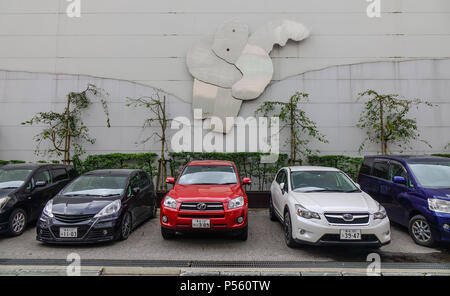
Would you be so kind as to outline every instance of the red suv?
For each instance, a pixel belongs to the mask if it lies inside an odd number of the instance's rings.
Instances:
[[[227,231],[234,232],[239,239],[246,240],[248,235],[248,223],[247,219],[248,209],[248,200],[242,185],[251,183],[251,178],[243,178],[241,183],[235,164],[229,161],[193,161],[184,167],[177,181],[172,177],[167,178],[166,182],[175,184],[164,198],[161,204],[161,232],[164,239],[172,239],[177,232],[198,230],[209,231]]]

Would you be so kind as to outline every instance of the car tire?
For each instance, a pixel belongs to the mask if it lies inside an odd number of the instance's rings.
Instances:
[[[297,244],[294,239],[292,235],[292,225],[289,211],[286,211],[284,215],[284,222],[283,224],[285,241],[287,246],[291,248],[293,248],[297,246]]]
[[[270,196],[269,203],[269,217],[271,221],[277,221],[278,219],[275,213],[274,206],[273,208],[273,203],[272,196]]]
[[[156,217],[157,211],[157,203],[156,198],[155,196],[153,203],[152,208],[151,206],[151,211],[150,218],[152,218]]]
[[[24,232],[27,225],[28,219],[26,211],[20,208],[14,210],[11,214],[9,219],[8,230],[8,234],[11,236],[18,236],[22,234]]]
[[[132,223],[131,214],[128,212],[126,212],[123,217],[121,222],[120,231],[120,240],[127,240],[131,232],[132,227]]]
[[[248,225],[246,225],[242,230],[241,229],[239,233],[236,237],[238,240],[245,241],[248,239]]]
[[[161,227],[161,233],[164,240],[171,240],[175,238],[176,234],[176,232],[172,230],[164,228],[165,227]]]
[[[423,246],[430,247],[435,246],[436,242],[435,236],[431,228],[431,226],[425,217],[421,215],[417,215],[412,217],[409,223],[409,232],[411,236],[415,243]]]

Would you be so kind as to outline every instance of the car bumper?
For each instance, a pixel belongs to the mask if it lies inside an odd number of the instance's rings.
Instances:
[[[332,225],[325,221],[310,220],[299,217],[297,219],[293,219],[292,228],[292,232],[294,240],[300,243],[316,245],[351,245],[379,247],[390,243],[391,239],[390,223],[387,218],[377,221],[371,220],[368,225]],[[361,240],[340,240],[340,232],[345,229],[353,229],[361,231]]]
[[[93,219],[78,223],[65,223],[52,218],[41,217],[38,221],[36,229],[37,229],[37,233],[36,240],[48,243],[67,243],[71,244],[84,243],[96,243],[112,241],[116,240],[118,238],[120,231],[120,224],[117,219],[103,220]],[[60,237],[59,231],[61,227],[72,228],[77,228],[77,238],[68,238]]]
[[[448,214],[436,213],[435,224],[433,228],[439,233],[440,241],[450,243],[450,214]]]
[[[207,211],[180,211],[173,209],[163,207],[161,211],[160,219],[162,227],[180,232],[185,231],[238,231],[245,227],[247,225],[248,209],[247,207],[217,212]],[[210,219],[210,228],[192,228],[192,219]],[[244,218],[241,223],[237,222],[239,217]],[[168,218],[167,223],[163,221],[164,216]]]

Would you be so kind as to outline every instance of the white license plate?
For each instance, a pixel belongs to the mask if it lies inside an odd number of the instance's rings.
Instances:
[[[343,240],[361,240],[361,231],[359,230],[345,229],[347,230],[341,230],[340,233],[340,239]]]
[[[60,228],[60,238],[77,238],[77,228]]]
[[[192,219],[192,228],[210,228],[210,219]]]

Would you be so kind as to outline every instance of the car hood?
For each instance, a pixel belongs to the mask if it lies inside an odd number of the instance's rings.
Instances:
[[[450,200],[450,189],[445,188],[439,189],[431,189],[427,188],[426,191],[432,195],[430,196],[437,197],[443,197]]]
[[[1,198],[5,197],[14,192],[19,188],[10,188],[8,189],[0,189],[0,198]]]
[[[96,214],[102,210],[105,206],[109,204],[115,200],[120,199],[120,196],[110,197],[79,196],[67,196],[59,195],[53,199],[52,211],[54,214],[69,215],[92,215]]]
[[[320,213],[329,212],[366,212],[373,213],[378,211],[378,203],[367,194],[363,192],[348,193],[326,192],[307,193],[291,192],[298,203],[309,210]]]
[[[239,184],[233,185],[182,185],[178,184],[167,194],[170,196],[180,201],[188,201],[190,200],[195,201],[199,200],[206,201],[227,201],[238,196],[244,195],[241,189]]]

